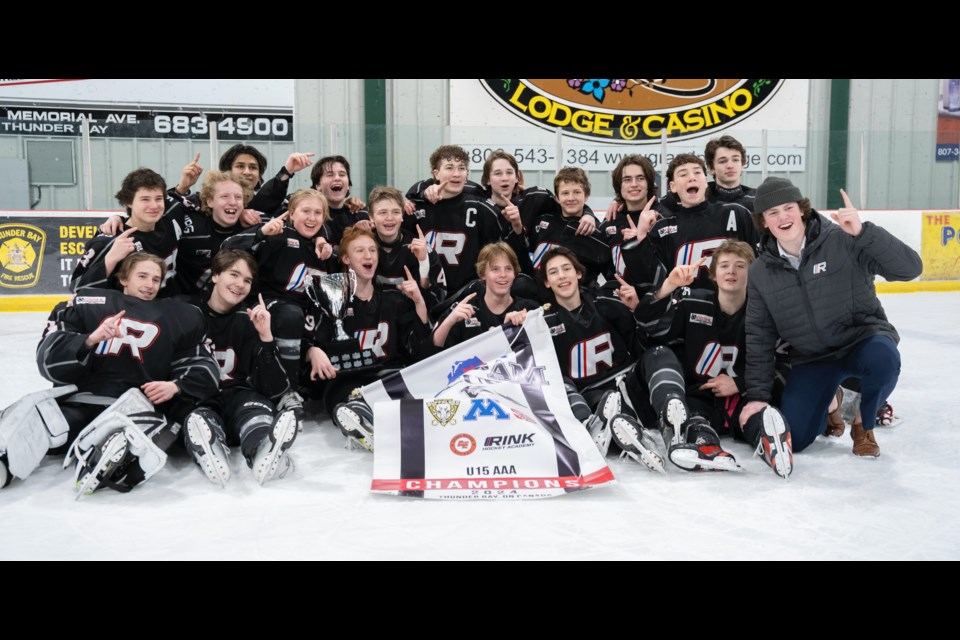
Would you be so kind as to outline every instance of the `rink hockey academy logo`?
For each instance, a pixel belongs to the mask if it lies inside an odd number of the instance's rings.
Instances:
[[[455,454],[459,456],[466,456],[471,454],[476,450],[477,444],[475,439],[470,434],[462,433],[453,437],[450,442],[450,450]]]
[[[0,225],[0,287],[9,288],[27,288],[35,286],[39,280],[46,237],[45,232],[32,225],[15,223]]]
[[[432,401],[427,401],[427,407],[434,420],[430,423],[434,426],[446,427],[449,424],[456,424],[456,416],[460,403],[459,401],[448,399],[437,399]]]
[[[674,140],[710,135],[750,117],[768,102],[785,82],[780,79],[480,79],[482,87],[505,108],[524,120],[551,131],[560,130],[573,137],[590,140],[626,144],[655,143],[664,135]]]

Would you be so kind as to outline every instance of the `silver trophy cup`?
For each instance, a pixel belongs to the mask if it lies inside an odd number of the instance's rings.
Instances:
[[[334,367],[339,370],[354,370],[374,366],[374,358],[371,349],[361,349],[358,339],[352,337],[346,332],[343,321],[349,304],[353,299],[356,289],[356,273],[351,269],[345,273],[327,274],[313,277],[313,286],[308,289],[308,293],[312,292],[311,298],[334,320],[335,329],[333,341],[323,347]]]

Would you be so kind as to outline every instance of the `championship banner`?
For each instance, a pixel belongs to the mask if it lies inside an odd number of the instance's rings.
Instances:
[[[372,491],[432,499],[470,500],[544,498],[612,483],[615,479],[584,426],[571,413],[549,331],[540,309],[529,313],[523,327],[500,327],[362,388],[364,398],[373,406],[376,437]]]

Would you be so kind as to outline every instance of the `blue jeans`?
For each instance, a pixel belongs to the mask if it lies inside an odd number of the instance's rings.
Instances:
[[[874,429],[878,407],[889,397],[896,386],[901,368],[900,355],[895,343],[887,336],[873,336],[860,343],[843,358],[835,361],[800,364],[793,367],[787,380],[780,408],[788,422],[792,436],[793,451],[798,452],[810,445],[826,429],[828,408],[838,386],[846,377],[858,377],[861,382],[861,397],[860,408],[864,430]]]

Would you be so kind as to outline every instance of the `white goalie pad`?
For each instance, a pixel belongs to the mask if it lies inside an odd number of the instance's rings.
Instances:
[[[65,444],[69,434],[69,427],[55,399],[77,392],[75,384],[31,393],[8,407],[0,415],[0,454],[6,455],[10,474],[21,479],[28,477],[38,466],[49,449]]]
[[[76,439],[65,457],[64,468],[68,467],[78,455],[79,452],[85,452],[98,445],[104,443],[109,435],[115,431],[121,430],[126,422],[130,422],[129,417],[125,423],[118,424],[115,418],[119,415],[125,417],[135,414],[155,411],[154,406],[139,389],[133,388],[125,392],[82,430]]]

